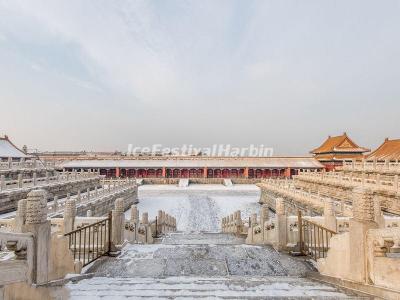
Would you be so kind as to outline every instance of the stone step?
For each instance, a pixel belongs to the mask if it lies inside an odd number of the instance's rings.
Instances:
[[[189,179],[180,179],[179,182],[178,186],[181,187],[188,187],[189,185]]]
[[[70,291],[71,299],[90,299],[94,298],[111,299],[126,299],[132,298],[139,299],[143,298],[170,299],[178,298],[189,299],[211,298],[228,299],[262,299],[267,297],[282,298],[295,297],[319,299],[363,299],[355,295],[347,294],[329,285],[319,283],[305,278],[287,277],[264,277],[260,278],[244,277],[211,277],[207,278],[197,277],[141,278],[119,278],[95,277],[83,280],[75,284],[67,284]]]

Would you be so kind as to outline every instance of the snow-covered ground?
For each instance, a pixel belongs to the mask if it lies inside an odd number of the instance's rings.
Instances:
[[[236,185],[227,187],[223,185],[201,185],[194,184],[187,187],[180,187],[173,185],[145,185],[139,187],[139,201],[138,208],[140,213],[144,212],[148,212],[151,220],[157,216],[158,210],[163,210],[177,219],[177,226],[179,231],[204,231],[215,232],[220,230],[220,225],[221,219],[237,210],[241,210],[243,219],[248,217],[253,213],[259,213],[260,206],[258,202],[260,197],[260,191],[258,187],[254,185]],[[126,213],[126,218],[130,218],[130,209]]]

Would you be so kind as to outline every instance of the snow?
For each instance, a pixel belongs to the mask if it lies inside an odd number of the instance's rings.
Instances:
[[[223,185],[196,185],[185,187],[180,187],[172,185],[145,185],[139,187],[139,201],[138,208],[140,213],[145,212],[149,212],[149,218],[153,219],[157,216],[158,210],[163,210],[177,219],[177,226],[178,230],[187,232],[194,231],[203,231],[216,232],[220,230],[221,219],[237,210],[241,210],[243,219],[247,218],[253,213],[259,213],[259,206],[260,191],[258,187],[254,185],[236,185],[227,187]],[[125,214],[126,218],[130,219],[130,209]]]
[[[23,158],[28,157],[28,156],[11,144],[8,140],[1,138],[0,141],[0,158],[6,158],[10,157],[15,158]]]
[[[172,233],[162,242],[167,244],[141,245],[135,244],[124,247],[120,256],[116,258],[107,258],[96,264],[89,272],[97,274],[92,278],[82,280],[77,283],[71,283],[67,284],[71,299],[168,299],[193,299],[197,298],[208,299],[248,299],[252,297],[259,297],[263,299],[267,297],[310,297],[322,299],[329,297],[336,299],[347,298],[346,294],[333,287],[303,277],[310,268],[303,261],[277,252],[270,247],[266,247],[246,245],[237,245],[231,235],[225,234],[200,233],[194,234]],[[206,241],[211,240],[215,245],[200,244],[196,245],[190,242],[196,239]],[[172,245],[167,242],[172,239],[174,243],[177,239],[181,241],[187,238],[187,242],[180,245]],[[218,244],[223,240],[225,244]]]
[[[210,299],[232,298],[241,299],[252,297],[296,297],[334,297],[338,299],[346,297],[346,295],[327,285],[316,283],[306,279],[300,278],[289,278],[276,280],[275,278],[255,278],[233,277],[229,278],[221,277],[204,278],[202,277],[178,277],[159,278],[158,279],[148,278],[105,278],[97,277],[92,279],[84,280],[74,286],[70,284],[71,292],[71,299],[114,299],[138,299],[142,298],[151,299],[191,299],[195,298]]]

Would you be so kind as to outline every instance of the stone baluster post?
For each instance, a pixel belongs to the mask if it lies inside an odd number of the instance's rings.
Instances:
[[[373,197],[374,213],[374,221],[378,224],[379,228],[385,228],[385,220],[382,212],[380,200],[378,195],[374,195]]]
[[[76,200],[78,204],[81,203],[81,199],[82,201],[81,196],[81,191],[79,190],[78,189],[77,196]]]
[[[377,169],[377,160],[375,157],[373,160],[373,171],[376,171]]]
[[[90,201],[90,188],[87,188],[86,193],[87,197],[87,201]]]
[[[239,209],[235,214],[235,231],[234,233],[238,235],[242,233],[243,229],[243,224],[241,215],[241,211]]]
[[[324,213],[323,211],[324,221],[325,227],[326,227],[331,230],[336,232],[337,230],[337,220],[334,211],[334,207],[332,199],[328,198],[324,200]]]
[[[66,197],[68,201],[71,197],[70,193],[69,194],[68,192]]]
[[[8,168],[11,169],[12,169],[12,158],[10,157],[8,157]]]
[[[265,223],[268,221],[269,217],[269,208],[267,204],[265,204],[261,206],[260,215],[260,223],[263,239],[264,242],[265,232]]]
[[[18,185],[17,183],[18,187],[18,188],[22,188],[23,186],[23,175],[24,174],[20,173],[18,175]]]
[[[349,233],[350,249],[349,247],[350,263],[350,267],[352,271],[350,275],[351,279],[357,282],[366,283],[367,275],[366,277],[367,270],[366,261],[366,237],[368,230],[378,228],[378,224],[374,220],[374,210],[373,195],[371,190],[361,187],[357,187],[353,189],[353,203],[352,207],[353,211],[353,216],[350,220]]]
[[[284,200],[281,198],[277,198],[276,201],[276,234],[276,243],[275,247],[279,251],[286,249],[287,243],[287,225],[286,206]]]
[[[395,192],[399,192],[399,175],[395,175],[394,178],[393,185]]]
[[[46,170],[45,177],[46,184],[48,184],[50,180],[49,172],[47,171]]]
[[[157,233],[165,233],[162,231],[163,217],[162,210],[160,210],[158,211],[157,222]]]
[[[90,210],[87,210],[86,215],[88,217],[92,217],[93,215],[92,210],[88,209]]]
[[[381,182],[381,179],[380,174],[377,174],[376,177],[376,185],[379,186],[380,186]]]
[[[25,168],[25,158],[20,158],[20,166],[21,168]]]
[[[95,196],[98,197],[98,188],[96,184],[95,189]]]
[[[131,208],[131,215],[130,222],[137,224],[139,220],[138,221],[139,213],[139,212],[136,205],[132,205]]]
[[[112,209],[112,242],[114,246],[120,245],[123,243],[124,235],[124,225],[125,221],[124,214],[124,200],[123,198],[119,198],[115,200],[115,207],[113,211]]]
[[[25,232],[24,230],[26,219],[26,204],[27,200],[25,199],[23,199],[18,201],[16,214],[15,219],[15,231],[18,232]]]
[[[252,227],[256,226],[257,222],[258,224],[257,219],[257,215],[258,214],[255,213],[251,214],[251,221]],[[233,220],[233,215],[231,215],[232,217],[232,222]]]
[[[58,196],[56,196],[58,195],[54,196],[53,203],[53,210],[54,212],[58,211]]]
[[[5,175],[1,175],[0,178],[0,191],[5,190],[6,186]]]
[[[35,241],[34,246],[33,276],[33,282],[37,284],[47,283],[49,278],[48,273],[50,268],[49,264],[50,258],[51,230],[51,226],[50,221],[47,220],[47,207],[46,192],[43,190],[33,190],[27,194],[26,209],[26,215],[25,228],[26,232],[31,232],[34,236]]]
[[[153,241],[151,230],[151,226],[149,225],[148,214],[149,213],[145,212],[142,215],[142,219],[141,226],[144,227],[145,230],[144,243],[152,243]]]
[[[164,232],[166,231],[166,215],[165,211],[162,211],[162,220],[161,225],[162,225],[161,229],[163,233]]]
[[[148,214],[149,213],[146,212],[142,213],[142,219],[141,223],[145,225],[148,225]]]
[[[69,199],[67,200],[66,201],[64,211],[64,233],[66,233],[70,232],[74,230],[74,226],[76,214],[76,204],[75,199]]]
[[[33,172],[33,176],[32,183],[33,181],[33,186],[36,186],[37,184],[37,173],[35,172]]]

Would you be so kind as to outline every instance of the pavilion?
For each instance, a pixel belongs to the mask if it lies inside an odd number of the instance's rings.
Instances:
[[[343,161],[348,161],[360,159],[360,160],[364,158],[364,153],[368,152],[371,150],[366,148],[358,146],[345,132],[343,135],[333,137],[329,136],[321,146],[311,151],[310,153],[314,154],[314,158],[321,162],[327,170],[331,170],[335,169],[335,167],[343,165]]]

